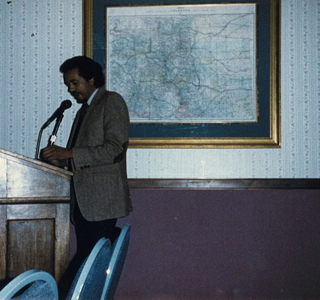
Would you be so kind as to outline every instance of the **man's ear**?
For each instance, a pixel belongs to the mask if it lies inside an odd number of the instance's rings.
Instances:
[[[90,85],[94,86],[94,77],[92,78],[88,81]]]

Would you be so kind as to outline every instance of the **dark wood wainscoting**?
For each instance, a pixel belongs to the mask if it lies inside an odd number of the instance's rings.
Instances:
[[[320,189],[320,179],[315,178],[313,179],[156,179],[129,179],[129,184],[131,189],[187,189],[198,190],[207,189],[209,190],[214,189],[218,190],[233,189]]]

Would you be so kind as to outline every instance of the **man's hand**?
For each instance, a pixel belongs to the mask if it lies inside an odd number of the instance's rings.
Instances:
[[[42,149],[41,154],[42,159],[43,159],[56,166],[61,167],[65,166],[66,164],[66,160],[72,158],[73,156],[72,149],[68,149],[54,145],[52,145]]]

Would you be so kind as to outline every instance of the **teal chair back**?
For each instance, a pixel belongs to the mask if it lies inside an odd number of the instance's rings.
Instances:
[[[69,300],[95,300],[99,300],[103,289],[106,276],[106,271],[108,267],[111,257],[112,251],[111,244],[110,240],[105,238],[101,238],[96,244],[87,258],[83,263],[77,273],[70,288],[66,299]]]
[[[24,272],[14,279],[3,288],[0,293],[0,299],[3,300],[15,299],[16,300],[58,300],[58,290],[56,282],[52,275],[46,272],[35,269]],[[16,293],[18,295],[15,297]]]
[[[102,294],[100,300],[112,300],[114,297],[122,271],[127,254],[129,245],[130,237],[130,225],[126,223],[123,227],[119,236],[113,244],[112,248],[113,248],[109,266],[106,273],[106,278],[105,283]]]

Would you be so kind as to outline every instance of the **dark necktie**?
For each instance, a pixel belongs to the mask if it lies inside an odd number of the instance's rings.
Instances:
[[[79,118],[75,132],[72,140],[71,147],[72,148],[73,148],[77,139],[78,134],[82,123],[87,111],[89,107],[90,106],[86,103],[85,102],[79,110],[80,117]]]

